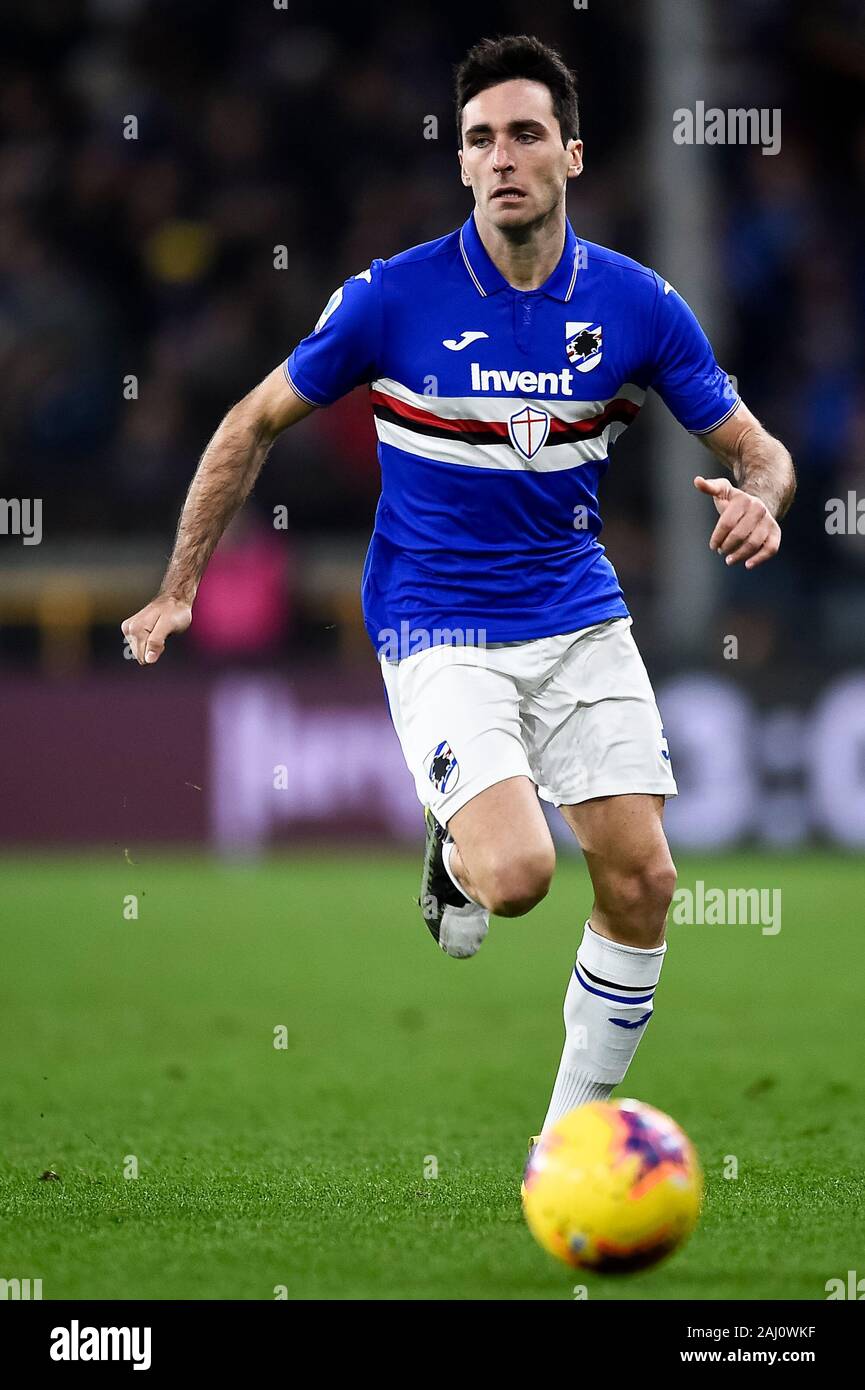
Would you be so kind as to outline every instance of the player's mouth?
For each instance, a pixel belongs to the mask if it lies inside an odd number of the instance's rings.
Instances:
[[[497,201],[501,203],[518,203],[525,199],[526,195],[524,191],[514,186],[505,185],[497,188],[491,195],[491,200]]]

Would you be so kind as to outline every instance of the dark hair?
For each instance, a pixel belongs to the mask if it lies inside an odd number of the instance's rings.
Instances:
[[[539,82],[547,86],[551,94],[553,112],[559,122],[563,145],[570,139],[579,137],[578,105],[575,75],[569,70],[558,51],[530,35],[511,35],[490,39],[483,39],[473,47],[456,67],[454,74],[458,146],[462,145],[462,114],[466,103],[483,90],[509,80],[520,78]]]

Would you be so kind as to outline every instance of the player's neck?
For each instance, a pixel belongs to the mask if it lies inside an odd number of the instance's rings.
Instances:
[[[555,270],[564,249],[566,213],[564,203],[556,206],[544,220],[524,229],[513,229],[507,233],[493,225],[475,210],[474,214],[477,231],[484,248],[496,267],[513,288],[525,292],[539,288]]]

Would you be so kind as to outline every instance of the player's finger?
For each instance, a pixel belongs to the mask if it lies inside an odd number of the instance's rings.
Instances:
[[[723,554],[728,555],[751,536],[757,529],[762,527],[769,521],[765,511],[756,511],[754,507],[746,503],[737,522],[730,529],[718,548]]]
[[[735,525],[728,533],[720,548],[725,555],[729,554],[750,535],[758,529],[770,524],[773,519],[764,504],[758,499],[743,494],[744,504],[740,518]]]
[[[145,663],[145,645],[148,634],[147,628],[141,628],[134,634],[134,654],[138,664],[143,666]]]
[[[762,522],[756,526],[744,545],[739,547],[727,557],[728,563],[732,560],[738,561],[744,558],[748,567],[752,567],[748,562],[759,555],[761,562],[777,552],[780,544],[780,528],[775,520],[771,515],[767,515]]]
[[[745,561],[745,568],[750,570],[774,556],[780,548],[781,532],[776,523],[760,550],[756,554]]]
[[[701,475],[697,475],[694,479],[695,488],[709,495],[715,496],[722,495],[729,490],[731,485],[727,479],[720,478],[712,479],[707,479]]]
[[[733,564],[758,553],[771,533],[768,525],[761,525],[755,528],[730,550],[726,554],[726,564]]]
[[[143,664],[153,664],[158,660],[164,650],[165,641],[174,629],[166,616],[162,614],[157,620],[147,636],[144,645],[144,659]]]
[[[133,657],[137,659],[136,643],[131,630],[132,619],[125,619],[121,625],[121,631],[124,637],[126,643]]]
[[[139,612],[123,622],[121,628],[133,657],[139,664],[143,664],[143,654],[142,639],[146,635],[147,629],[144,623],[144,612]]]
[[[741,493],[738,497],[733,497],[724,509],[709,539],[709,548],[713,550],[720,550],[727,537],[740,522],[747,509],[748,501]]]

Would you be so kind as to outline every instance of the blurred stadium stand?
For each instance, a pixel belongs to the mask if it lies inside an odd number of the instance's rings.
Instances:
[[[39,547],[0,534],[0,668],[6,680],[106,673],[123,665],[119,621],[152,595],[167,558],[177,514],[198,457],[222,414],[307,334],[334,287],[377,257],[443,234],[464,219],[471,205],[457,178],[450,86],[451,65],[482,35],[530,30],[558,45],[579,75],[587,170],[568,198],[576,232],[648,261],[654,184],[644,145],[647,6],[632,0],[572,7],[417,1],[403,13],[386,4],[244,5],[238,0],[6,0],[0,29],[0,498],[42,497],[44,537]],[[722,635],[739,634],[736,678],[758,692],[770,668],[786,691],[813,692],[807,673],[842,672],[865,656],[865,537],[826,535],[826,499],[865,492],[865,17],[853,0],[706,0],[712,43],[707,105],[781,107],[784,141],[777,157],[737,145],[707,151],[719,220],[708,255],[723,296],[725,335],[715,346],[751,408],[794,452],[800,486],[778,559],[757,573],[729,572],[699,664],[729,677]],[[365,667],[376,682],[375,660],[360,623],[358,582],[378,492],[373,428],[362,390],[277,441],[238,537],[228,536],[201,591],[200,622],[169,651],[170,679],[215,667],[291,671],[308,661],[329,667],[334,687]],[[654,677],[676,674],[656,582],[658,533],[652,415],[619,442],[602,493],[606,543],[635,616],[635,632]],[[206,584],[237,595],[239,607],[221,622]],[[708,461],[696,445],[685,488]],[[438,119],[438,139],[422,136],[428,115]],[[285,508],[288,529],[273,529],[274,508]],[[123,138],[127,117],[137,118],[137,139]],[[273,266],[277,247],[287,247],[286,269]]]

